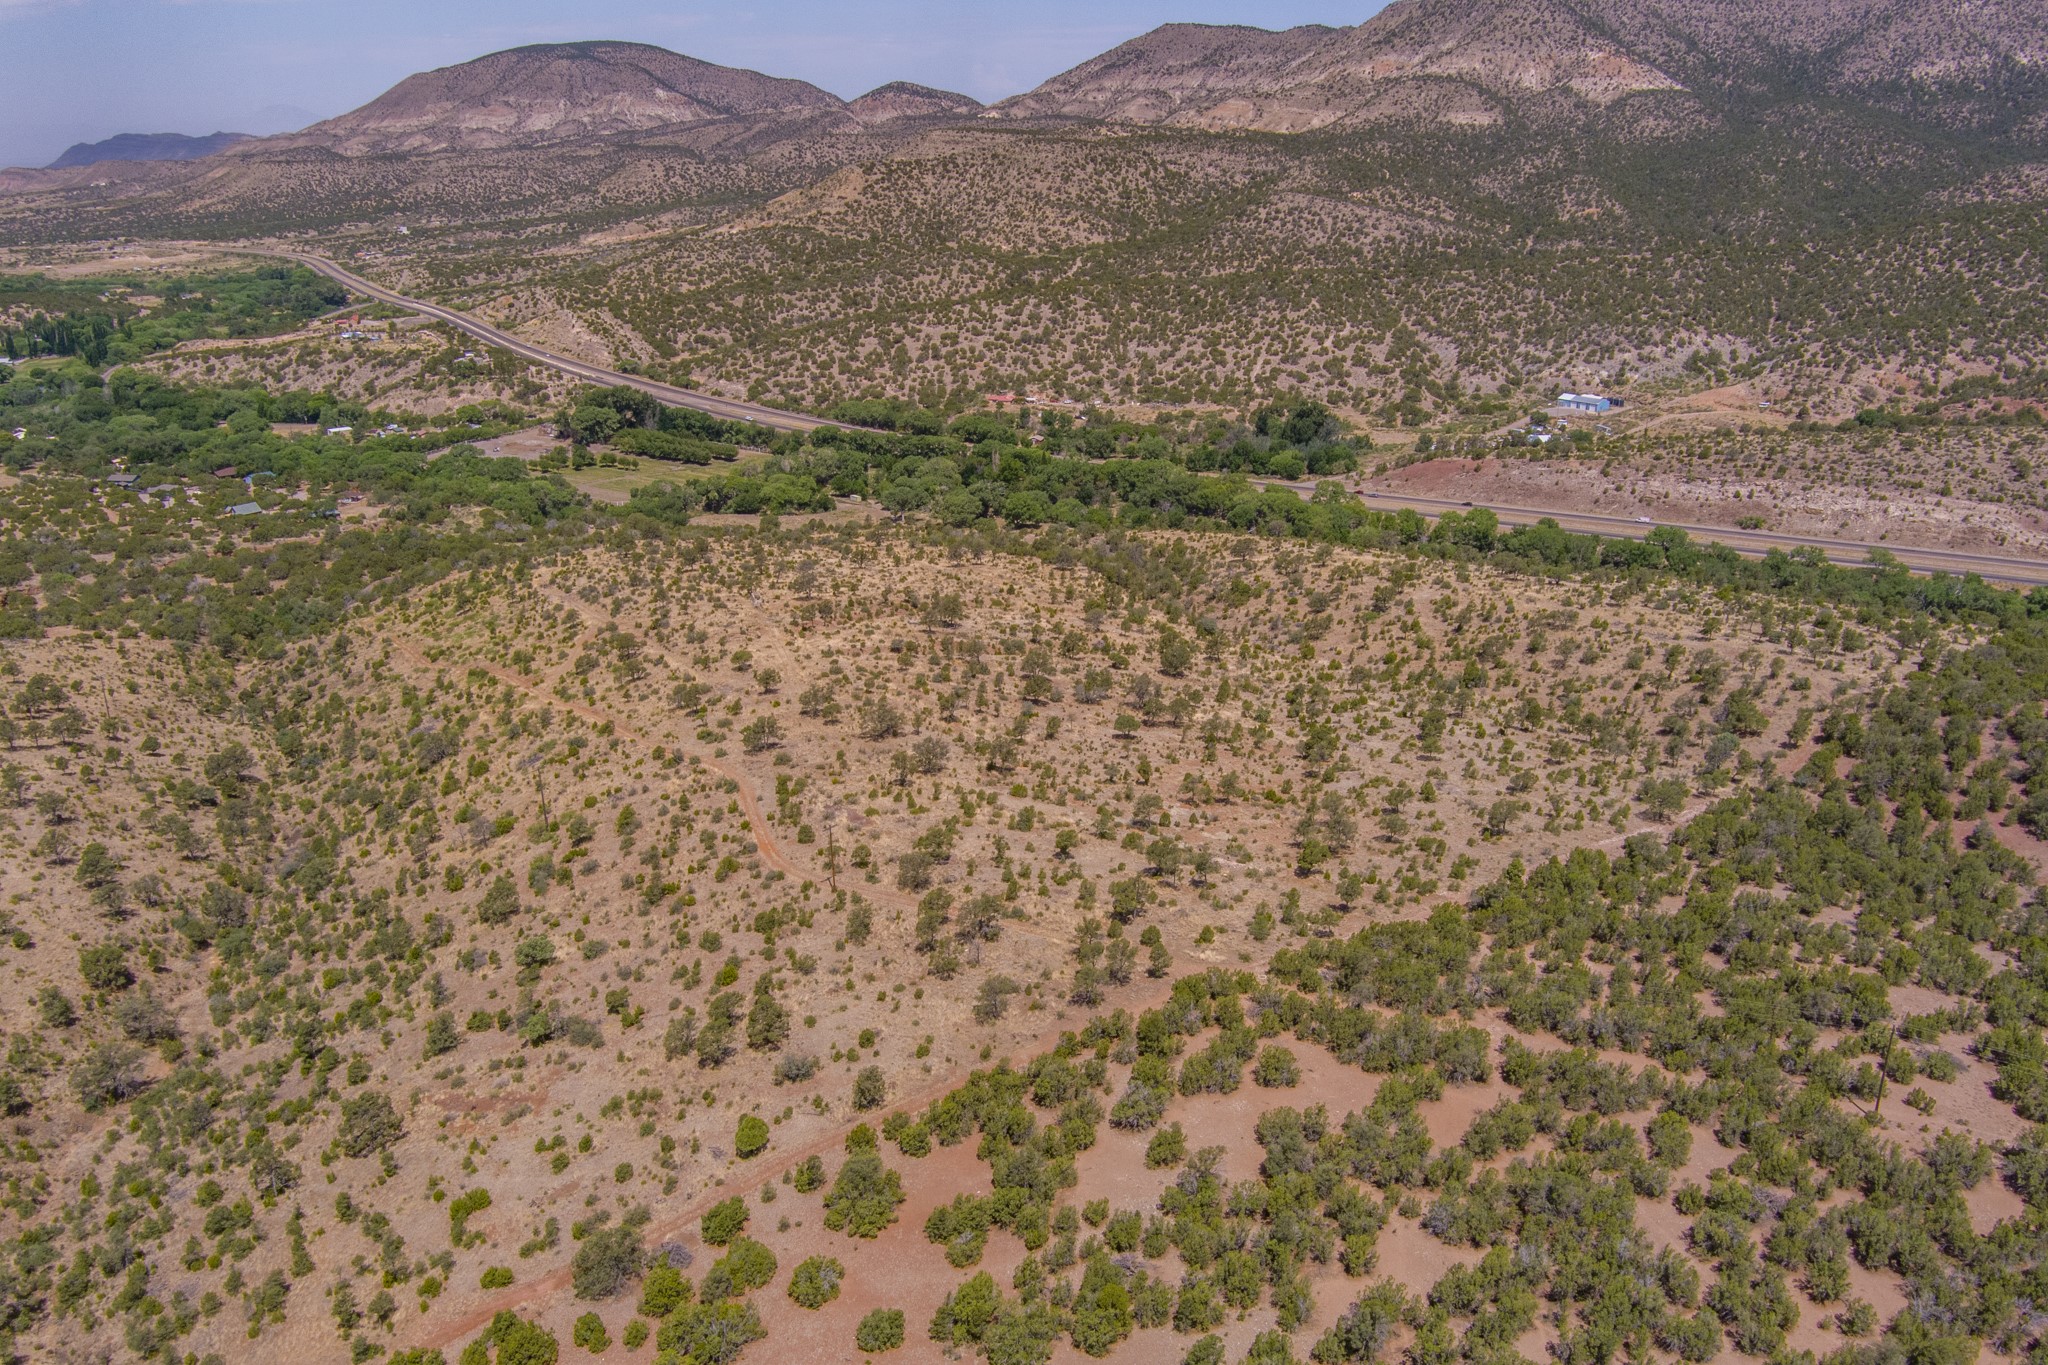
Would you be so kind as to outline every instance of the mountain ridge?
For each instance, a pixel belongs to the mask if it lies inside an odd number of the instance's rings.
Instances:
[[[723,66],[647,44],[602,40],[512,48],[409,77],[367,104],[295,134],[261,140],[260,148],[322,147],[348,156],[545,145],[728,117],[844,111],[845,101],[807,82]]]
[[[95,142],[76,142],[43,170],[69,170],[110,161],[183,161],[204,159],[252,138],[249,134],[222,131],[198,136],[175,133],[125,133]]]
[[[847,110],[864,123],[881,123],[906,118],[976,114],[986,106],[970,96],[909,81],[894,81],[863,94],[847,104]]]
[[[1353,28],[1303,27],[1283,30],[1179,24],[1165,25],[991,107],[989,118],[1081,118],[1109,122],[1284,133],[1424,116],[1454,123],[1488,123],[1513,110],[1538,116],[1596,111],[1638,94],[1724,99],[1776,91],[1845,96],[1946,126],[1999,129],[2030,138],[2048,131],[2038,110],[2011,117],[2008,107],[2039,95],[2048,81],[2048,14],[2022,0],[1943,0],[1929,7],[1910,0],[1792,0],[1774,5],[1732,0],[1400,0]],[[1465,98],[1421,100],[1423,83],[1447,81],[1465,87]]]

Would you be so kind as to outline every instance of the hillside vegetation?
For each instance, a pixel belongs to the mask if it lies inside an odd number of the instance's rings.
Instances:
[[[2047,599],[1785,557],[1757,566],[1665,533],[1644,546],[1497,530],[1485,514],[1377,520],[1341,499],[1258,493],[1164,460],[1036,461],[1014,436],[833,436],[713,478],[729,524],[700,529],[688,494],[654,492],[606,512],[534,467],[406,442],[277,437],[235,418],[274,399],[117,377],[102,393],[33,368],[0,393],[38,432],[0,495],[5,768],[0,851],[17,988],[0,1006],[10,1118],[5,1323],[22,1358],[242,1358],[256,1340],[322,1357],[523,1361],[610,1350],[679,1363],[932,1342],[1007,1363],[1078,1352],[1254,1361],[1596,1355],[1965,1359],[2038,1353],[2042,1182],[2040,907]],[[276,473],[258,517],[220,518],[234,491],[147,501],[103,483],[111,459],[182,484],[234,451]],[[799,511],[823,460],[901,512],[881,523]],[[1056,478],[1081,515],[1035,518],[1025,494]],[[341,525],[311,513],[352,488],[377,515]],[[562,420],[592,424],[622,395],[587,394]]]

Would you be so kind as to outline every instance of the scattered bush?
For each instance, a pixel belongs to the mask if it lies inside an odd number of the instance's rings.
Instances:
[[[837,1260],[829,1257],[813,1256],[800,1263],[793,1273],[788,1289],[788,1296],[802,1307],[815,1310],[838,1297],[845,1272],[843,1265]]]
[[[337,1134],[337,1142],[344,1155],[354,1158],[371,1156],[388,1149],[403,1135],[403,1124],[390,1098],[381,1092],[366,1091],[342,1102],[341,1121]]]
[[[737,1156],[743,1159],[750,1159],[766,1149],[769,1144],[771,1135],[769,1125],[759,1117],[751,1114],[742,1117],[738,1122],[735,1138],[735,1151]]]
[[[675,1266],[662,1261],[649,1270],[642,1281],[642,1293],[635,1312],[648,1318],[666,1319],[677,1309],[690,1303],[693,1296],[693,1285]]]
[[[722,1201],[706,1211],[701,1220],[700,1226],[703,1239],[709,1246],[725,1247],[745,1229],[750,1215],[745,1200],[736,1196]]]
[[[857,1075],[852,1096],[853,1107],[859,1111],[870,1111],[880,1107],[887,1101],[887,1082],[880,1067],[871,1065],[863,1068]]]
[[[899,1174],[885,1167],[875,1152],[860,1152],[849,1156],[824,1201],[826,1227],[835,1231],[842,1230],[855,1237],[871,1239],[896,1220],[896,1209],[905,1199]]]
[[[603,1322],[595,1312],[586,1312],[575,1321],[572,1332],[572,1340],[575,1345],[593,1354],[600,1354],[607,1350],[611,1342]]]
[[[905,1315],[900,1309],[877,1309],[865,1315],[856,1328],[855,1344],[862,1352],[879,1353],[894,1350],[902,1346],[905,1338]]]
[[[701,1301],[710,1303],[747,1293],[768,1283],[777,1271],[777,1260],[771,1250],[760,1243],[744,1237],[738,1237],[732,1242],[725,1255],[713,1264],[703,1281]]]
[[[579,1245],[572,1259],[572,1288],[576,1299],[601,1300],[617,1295],[640,1274],[645,1259],[638,1227],[620,1224],[598,1229],[587,1234]]]

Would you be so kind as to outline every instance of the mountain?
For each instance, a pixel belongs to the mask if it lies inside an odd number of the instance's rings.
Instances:
[[[532,46],[493,53],[473,61],[414,75],[359,109],[286,137],[263,140],[264,150],[297,146],[321,147],[350,156],[534,146],[739,116],[843,111],[838,97],[805,82],[720,66],[649,45],[601,41]]]
[[[96,143],[78,143],[69,148],[46,168],[52,170],[72,169],[108,161],[190,161],[208,157],[249,139],[249,134],[217,132],[211,135],[194,136],[172,133],[148,134],[121,134]]]
[[[995,108],[997,116],[1016,118],[1090,118],[1118,122],[1273,132],[1301,132],[1335,125],[1369,123],[1424,112],[1453,125],[1497,122],[1506,103],[1526,104],[1541,96],[1561,96],[1571,103],[1603,105],[1629,93],[1680,89],[1680,82],[1599,33],[1573,6],[1557,0],[1528,0],[1510,6],[1491,0],[1403,0],[1353,29],[1311,26],[1279,31],[1172,24],[1119,47]]]
[[[2048,141],[2043,112],[2048,96],[2048,8],[2029,0],[1731,0],[1590,0],[1586,8],[1651,61],[1698,85],[1777,96],[1824,93],[1883,107],[1928,123],[2036,142]]]
[[[1277,32],[1245,26],[1167,24],[1045,82],[1034,90],[991,106],[991,118],[1083,118],[1127,123],[1197,125],[1213,122],[1212,111],[1243,105],[1260,95],[1272,96],[1292,81],[1292,74],[1346,30],[1310,25]],[[1293,131],[1275,121],[1274,131]]]
[[[926,86],[888,85],[848,104],[817,88],[616,42],[522,49],[412,78],[365,108],[299,135],[247,142],[209,160],[0,175],[0,242],[233,239],[290,234],[539,340],[571,338],[585,359],[633,362],[674,381],[815,411],[847,397],[912,397],[933,404],[1006,387],[1118,403],[1253,405],[1292,392],[1391,424],[1496,417],[1553,384],[1751,382],[1781,411],[1846,416],[1898,392],[1931,399],[1966,377],[2013,397],[2047,371],[2048,8],[2029,0],[1403,0],[1354,28],[1163,27],[991,109]]]
[[[886,123],[900,119],[974,115],[982,111],[983,105],[971,97],[910,82],[899,81],[887,84],[848,103],[847,110],[864,124]]]
[[[1587,114],[1639,93],[1676,96],[1679,107],[1737,97],[1829,94],[1854,98],[1939,124],[2031,136],[2041,134],[2041,96],[2048,87],[2048,8],[2029,0],[1607,0],[1401,0],[1353,28],[1304,27],[1281,31],[1171,24],[1131,41],[990,110],[1000,118],[1082,118],[1139,124],[1286,132],[1423,117],[1451,124],[1486,124],[1504,118]]]

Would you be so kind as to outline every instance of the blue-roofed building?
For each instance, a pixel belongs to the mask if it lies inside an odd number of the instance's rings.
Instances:
[[[1611,411],[1615,405],[1613,400],[1598,395],[1566,392],[1561,395],[1554,406],[1571,411],[1595,414],[1604,414]]]

